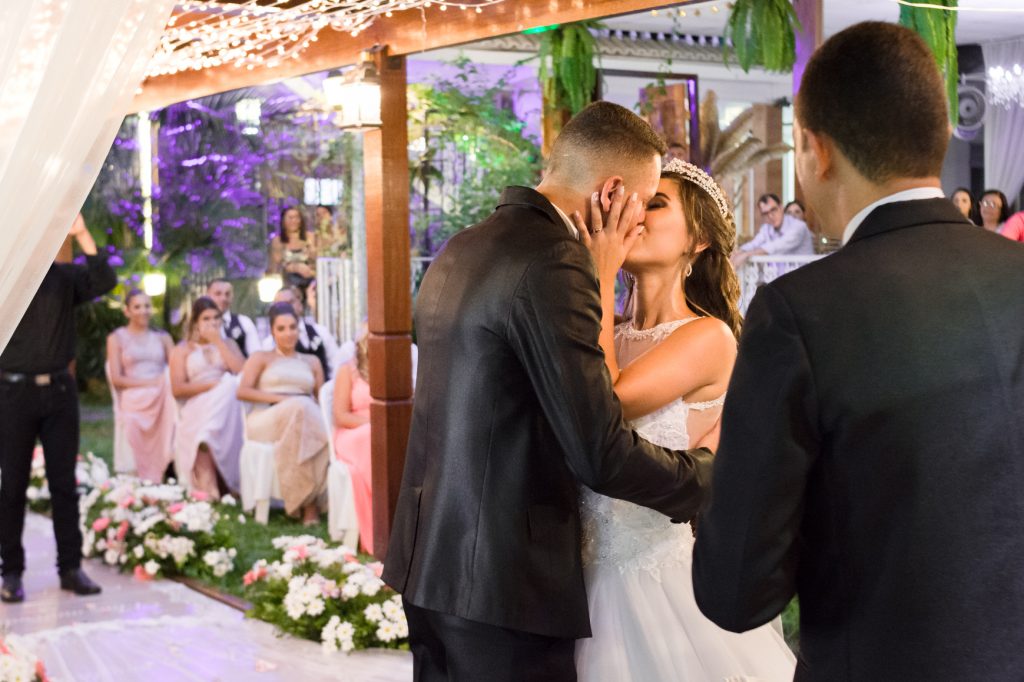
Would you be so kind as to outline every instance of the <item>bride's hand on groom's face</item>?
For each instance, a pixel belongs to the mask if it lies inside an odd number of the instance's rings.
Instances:
[[[591,198],[590,223],[589,227],[579,211],[574,212],[573,220],[580,233],[580,240],[590,250],[601,279],[613,278],[621,267],[627,254],[643,230],[643,226],[638,222],[642,212],[642,206],[637,193],[627,195],[621,185],[615,192],[607,214],[601,210],[599,194],[595,192]]]

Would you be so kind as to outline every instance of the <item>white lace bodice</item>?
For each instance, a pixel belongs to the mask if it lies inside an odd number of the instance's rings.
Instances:
[[[621,571],[647,571],[658,579],[661,567],[668,565],[681,565],[689,567],[694,539],[690,524],[674,524],[664,515],[648,508],[597,494],[587,488],[581,490],[581,511],[583,527],[583,565],[604,564],[615,566]],[[654,444],[675,450],[682,450],[689,447],[688,423],[691,411],[721,410],[725,395],[711,401],[698,403],[688,403],[678,399],[649,414],[634,420],[630,424],[639,435]],[[698,318],[694,317],[662,324],[647,330],[635,330],[630,321],[615,327],[616,355],[623,368],[668,337],[676,329]]]

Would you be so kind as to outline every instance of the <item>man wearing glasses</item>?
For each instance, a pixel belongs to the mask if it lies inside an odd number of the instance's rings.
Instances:
[[[777,255],[814,254],[813,237],[805,222],[790,215],[784,214],[780,199],[777,195],[769,193],[761,196],[757,202],[764,223],[755,238],[741,246],[731,259],[734,267],[739,268],[752,256],[761,255]]]

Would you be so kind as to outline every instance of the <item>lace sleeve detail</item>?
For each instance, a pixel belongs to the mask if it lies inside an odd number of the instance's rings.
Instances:
[[[688,323],[702,318],[699,316],[685,318],[668,322],[643,330],[637,330],[633,325],[632,319],[615,326],[615,332],[616,338],[620,336],[632,341],[660,342],[666,338],[673,332],[680,327]]]

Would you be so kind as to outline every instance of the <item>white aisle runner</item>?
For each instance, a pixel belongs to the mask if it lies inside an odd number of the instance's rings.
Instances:
[[[286,636],[278,637],[270,624],[246,619],[238,611],[197,593],[183,585],[167,581],[141,582],[91,560],[83,567],[105,590],[97,597],[79,597],[60,591],[55,569],[55,550],[50,519],[29,513],[25,533],[28,568],[25,575],[26,602],[16,605],[0,604],[0,628],[22,636],[29,647],[42,658],[54,682],[227,682],[242,681],[277,682],[286,680],[354,682],[405,682],[412,679],[412,659],[408,652],[374,651],[327,655],[314,643]]]

